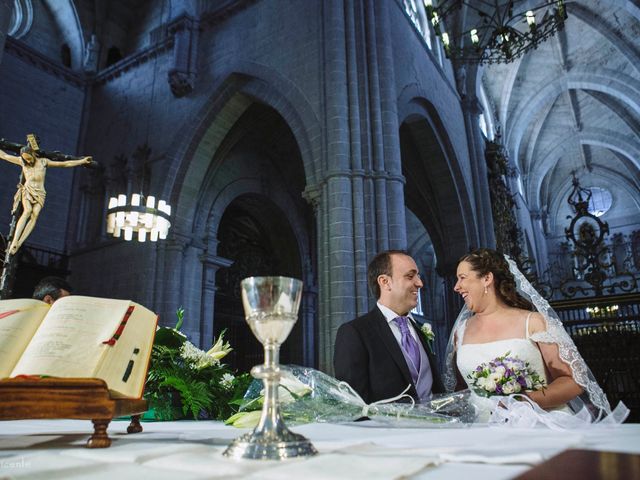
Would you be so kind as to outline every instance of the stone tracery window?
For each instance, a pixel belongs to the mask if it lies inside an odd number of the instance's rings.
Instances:
[[[588,190],[590,190],[592,194],[591,198],[589,202],[588,211],[597,217],[604,215],[612,206],[612,196],[610,192],[606,189],[598,187],[592,187]]]
[[[445,57],[442,46],[440,41],[431,27],[422,0],[402,0],[403,9],[414,27],[420,34],[427,46],[436,58],[439,65],[443,66]]]
[[[429,48],[429,49],[433,50],[433,45],[436,40],[430,27],[428,19],[423,5],[421,1],[413,0],[403,0],[404,10],[414,26],[421,35]]]

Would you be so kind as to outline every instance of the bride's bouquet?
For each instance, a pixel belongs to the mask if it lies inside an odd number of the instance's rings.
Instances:
[[[485,397],[500,395],[504,396],[519,393],[525,390],[539,390],[545,388],[545,383],[544,379],[530,367],[529,363],[522,360],[514,356],[510,356],[510,351],[503,355],[480,365],[466,377],[470,380],[469,384],[476,394]]]

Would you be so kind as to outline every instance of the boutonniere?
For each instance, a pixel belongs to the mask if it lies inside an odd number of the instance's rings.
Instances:
[[[423,335],[427,342],[428,347],[431,353],[435,354],[433,346],[434,338],[435,340],[435,335],[431,326],[428,322],[421,325],[420,330],[421,334]]]

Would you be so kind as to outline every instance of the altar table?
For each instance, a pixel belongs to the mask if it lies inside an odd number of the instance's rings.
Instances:
[[[236,461],[223,457],[222,453],[231,440],[246,432],[213,421],[143,422],[144,432],[136,434],[126,434],[128,422],[115,421],[108,427],[113,446],[105,449],[88,449],[83,446],[91,431],[91,422],[78,420],[19,420],[0,422],[0,479],[54,479],[155,480],[226,479],[305,480],[364,479],[369,480],[405,478],[415,480],[457,479],[494,480],[514,478],[566,449],[577,449],[640,454],[640,424],[635,424],[559,432],[543,428],[532,429],[480,426],[453,429],[423,428],[388,428],[369,422],[347,424],[313,424],[297,426],[291,429],[308,437],[320,453],[313,458],[284,461]],[[636,474],[640,479],[640,466]]]

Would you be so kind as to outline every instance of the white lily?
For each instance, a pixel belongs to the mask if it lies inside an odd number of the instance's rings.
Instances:
[[[220,360],[228,354],[233,350],[229,342],[225,342],[222,333],[216,342],[212,347],[205,353],[210,356],[215,360]]]
[[[258,423],[260,419],[262,413],[260,410],[247,412],[243,411],[235,414],[225,421],[225,424],[230,425],[237,428],[254,428]]]

